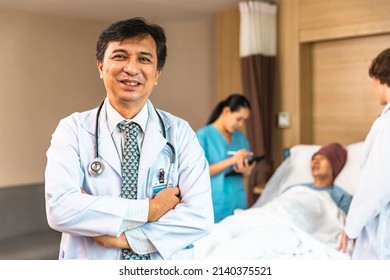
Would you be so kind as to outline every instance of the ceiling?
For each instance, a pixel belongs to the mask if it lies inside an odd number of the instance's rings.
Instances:
[[[239,0],[0,0],[0,8],[26,11],[47,14],[110,22],[125,18],[137,16],[141,16],[156,22],[171,22],[189,20],[201,20],[210,19],[218,12],[222,10],[238,7]]]

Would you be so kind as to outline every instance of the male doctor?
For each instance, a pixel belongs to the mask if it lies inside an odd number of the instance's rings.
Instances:
[[[52,136],[51,145],[47,152],[47,164],[45,174],[45,190],[47,219],[52,228],[63,233],[59,253],[59,259],[191,259],[193,249],[191,244],[207,234],[214,221],[211,197],[209,167],[195,133],[187,122],[164,111],[156,110],[148,99],[162,71],[167,55],[165,31],[159,26],[152,24],[141,18],[134,18],[114,23],[100,34],[96,48],[97,66],[108,95],[99,108],[85,112],[73,114],[61,121]],[[131,190],[136,197],[128,199],[121,187],[131,180],[135,181]],[[137,167],[135,173],[128,174],[125,170],[128,158],[134,156]],[[136,127],[138,134],[131,139],[120,124]],[[128,145],[133,145],[129,156]]]

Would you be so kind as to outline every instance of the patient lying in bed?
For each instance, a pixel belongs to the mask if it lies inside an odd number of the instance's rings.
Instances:
[[[334,184],[334,180],[344,167],[347,157],[347,152],[345,148],[338,143],[331,143],[321,148],[312,156],[311,163],[311,171],[314,181],[313,183],[298,184],[301,185],[306,186],[314,190],[324,191],[328,192],[338,207],[340,207],[347,215],[352,198],[346,191]],[[297,185],[293,185],[288,188],[296,186]]]
[[[335,178],[341,171],[346,161],[347,152],[340,144],[332,143],[321,148],[311,157],[310,168],[313,181],[309,183],[293,184],[285,188],[274,198],[259,207],[253,207],[238,214],[228,217],[216,224],[209,235],[195,243],[195,258],[200,259],[288,259],[292,258],[315,259],[341,259],[348,258],[348,255],[340,253],[337,249],[338,244],[344,225],[345,219],[352,197],[344,190],[334,184]]]

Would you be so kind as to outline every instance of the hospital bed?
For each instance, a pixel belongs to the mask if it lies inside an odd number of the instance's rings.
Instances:
[[[298,185],[313,181],[310,169],[311,156],[322,146],[316,145],[296,145],[290,149],[290,156],[284,160],[266,184],[264,190],[259,198],[252,207],[246,210],[242,210],[214,225],[209,235],[195,242],[194,259],[349,259],[352,247],[350,243],[348,253],[341,253],[337,249],[345,221],[345,213],[337,207],[327,192],[314,190]],[[361,161],[363,142],[346,145],[348,154],[346,163],[334,183],[352,195],[358,183],[361,171]]]

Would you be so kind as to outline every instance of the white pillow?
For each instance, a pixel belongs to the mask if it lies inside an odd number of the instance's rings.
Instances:
[[[347,192],[352,195],[353,195],[359,182],[361,174],[362,168],[362,154],[363,150],[364,142],[359,142],[357,143],[351,144],[347,146],[348,156],[347,154],[347,159],[346,163],[344,167],[336,178],[335,180],[335,184],[342,188]]]
[[[290,150],[290,167],[288,173],[285,174],[284,178],[280,184],[279,192],[283,191],[288,187],[295,184],[313,182],[313,178],[311,174],[310,165],[311,159],[313,154],[322,146],[318,145],[306,145],[300,144],[302,145],[297,145],[293,146]]]
[[[313,178],[311,174],[310,165],[312,155],[321,148],[321,145],[295,145],[290,150],[290,167],[288,171],[285,175],[280,184],[279,193],[292,185],[302,183],[313,182]],[[346,147],[347,151],[348,151],[346,164],[335,180],[335,184],[342,188],[352,196],[356,188],[360,178],[361,168],[361,159],[364,142],[359,142],[357,143],[351,144]]]

